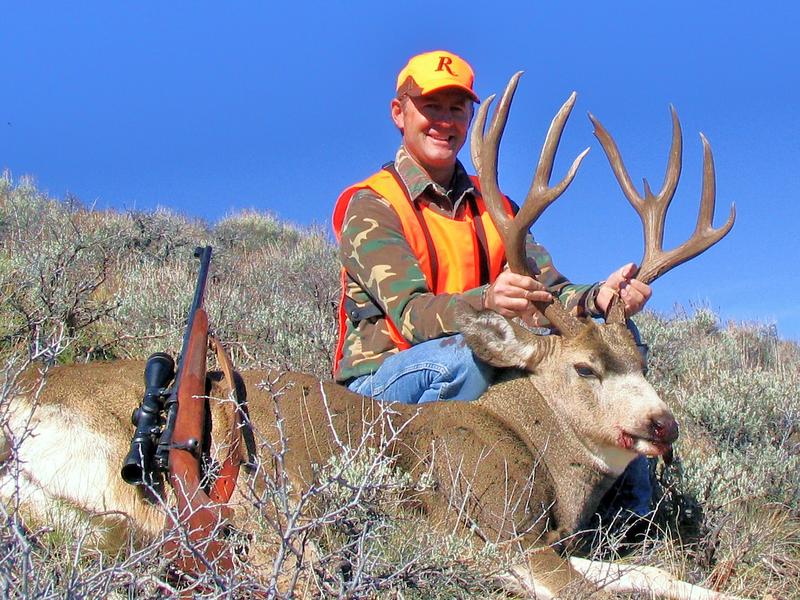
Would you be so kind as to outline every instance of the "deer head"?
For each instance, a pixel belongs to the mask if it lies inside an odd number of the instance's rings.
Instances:
[[[536,306],[556,327],[561,336],[539,336],[491,311],[462,315],[462,331],[476,355],[496,366],[523,369],[554,410],[565,414],[581,436],[608,457],[617,452],[624,467],[632,452],[656,456],[667,452],[679,433],[675,418],[643,376],[644,363],[626,323],[623,303],[616,297],[602,326],[569,314],[558,300]],[[498,147],[521,72],[512,77],[486,130],[487,112],[495,96],[489,97],[478,110],[471,140],[471,151],[486,204],[504,241],[509,267],[514,272],[531,275],[525,254],[525,237],[531,225],[568,187],[588,149],[582,152],[573,162],[565,177],[554,187],[549,186],[556,149],[576,97],[573,92],[551,122],[529,192],[517,215],[512,219],[505,214],[497,178]],[[681,128],[673,108],[673,137],[664,188],[654,196],[645,180],[645,197],[639,196],[631,182],[613,139],[591,114],[597,135],[625,194],[641,218],[644,227],[645,251],[637,277],[648,284],[673,267],[700,254],[727,234],[736,216],[733,208],[726,224],[718,229],[712,227],[715,194],[713,160],[709,144],[704,136],[704,178],[700,214],[695,232],[687,242],[668,252],[662,250],[664,219],[679,178],[681,158]]]

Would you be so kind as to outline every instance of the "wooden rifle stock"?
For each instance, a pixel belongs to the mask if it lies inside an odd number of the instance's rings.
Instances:
[[[200,273],[182,351],[174,388],[176,404],[174,424],[168,444],[169,480],[174,490],[178,522],[186,543],[182,543],[174,537],[165,543],[165,551],[180,575],[197,575],[211,568],[221,574],[233,569],[232,552],[223,540],[231,509],[213,501],[202,487],[202,457],[205,449],[206,423],[208,416],[206,385],[206,361],[209,337],[207,313],[203,307],[204,288],[211,248],[196,250],[196,255],[203,253]]]
[[[230,570],[233,566],[230,548],[219,538],[224,537],[226,522],[230,516],[230,509],[214,502],[203,489],[201,481],[201,462],[207,414],[206,383],[206,352],[208,345],[208,321],[205,309],[199,308],[195,313],[187,350],[178,383],[178,407],[169,455],[169,479],[174,491],[179,523],[185,530],[188,541],[187,547],[183,547],[176,539],[168,540],[166,547],[167,555],[172,557],[174,567],[183,574],[203,574],[211,565],[218,573]]]

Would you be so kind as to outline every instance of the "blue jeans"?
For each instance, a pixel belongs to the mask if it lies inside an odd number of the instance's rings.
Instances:
[[[650,505],[653,492],[648,459],[644,456],[637,456],[628,466],[603,499],[598,510],[605,522],[610,523],[615,519],[620,511],[626,511],[641,517],[651,514],[652,510]]]
[[[486,391],[494,375],[494,368],[476,357],[466,343],[461,334],[422,342],[387,358],[374,373],[355,378],[347,386],[351,391],[383,401],[394,401],[413,404],[443,400],[475,400]]]

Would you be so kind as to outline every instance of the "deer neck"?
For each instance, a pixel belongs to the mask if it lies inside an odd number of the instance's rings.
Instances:
[[[550,512],[556,521],[554,529],[567,534],[575,532],[594,514],[601,499],[619,475],[579,437],[563,416],[556,412],[532,385],[528,375],[518,372],[505,375],[478,401],[482,406],[491,412],[517,434],[548,472],[554,486],[554,504]]]

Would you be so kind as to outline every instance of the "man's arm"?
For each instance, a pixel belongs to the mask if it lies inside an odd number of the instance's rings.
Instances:
[[[457,294],[432,294],[416,257],[404,236],[399,218],[388,202],[368,190],[362,190],[352,198],[343,223],[339,255],[342,264],[348,273],[394,322],[405,339],[414,344],[457,332],[454,316],[454,308],[459,300],[467,302],[477,309],[482,307],[483,286]]]

